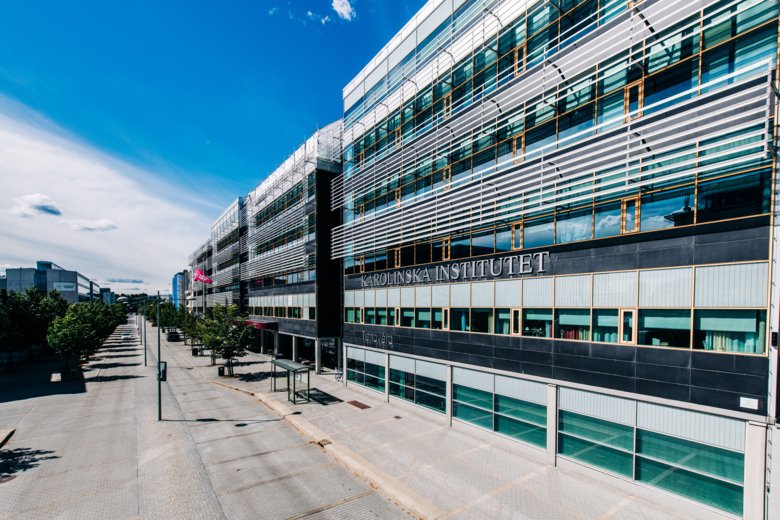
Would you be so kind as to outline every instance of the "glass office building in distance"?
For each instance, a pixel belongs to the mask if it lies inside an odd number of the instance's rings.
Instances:
[[[553,463],[583,465],[727,514],[763,519],[766,501],[767,431],[776,418],[778,309],[775,150],[778,3],[769,1],[601,0],[431,0],[344,89],[343,173],[333,181],[332,206],[342,217],[332,236],[332,257],[343,261],[345,369],[348,383],[384,393],[387,399],[412,402],[458,427],[480,427],[545,451]]]

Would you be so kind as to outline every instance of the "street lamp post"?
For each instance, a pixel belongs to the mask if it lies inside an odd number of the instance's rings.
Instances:
[[[157,376],[158,384],[158,421],[161,421],[161,386],[162,380],[160,371],[161,363],[161,340],[160,336],[161,334],[160,327],[161,329],[160,316],[160,293],[158,290],[157,297],[157,344],[158,378]]]
[[[147,324],[145,315],[144,313],[143,320],[143,334],[144,356],[144,367],[148,366],[147,363],[147,347],[146,332]]]

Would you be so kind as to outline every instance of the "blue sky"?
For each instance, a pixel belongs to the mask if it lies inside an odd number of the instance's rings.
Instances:
[[[341,89],[423,4],[424,0],[208,1],[199,0],[116,2],[77,0],[7,0],[0,5],[0,122],[5,121],[5,150],[13,150],[17,161],[0,157],[0,172],[4,186],[0,199],[0,265],[31,264],[41,256],[102,279],[132,278],[159,285],[185,264],[188,252],[207,236],[209,224],[234,197],[247,193],[317,128],[342,116]],[[108,259],[83,265],[84,255],[60,254],[63,249],[81,252],[95,241],[121,249],[129,237],[149,233],[131,213],[140,198],[121,199],[129,192],[149,197],[149,206],[166,205],[188,219],[177,226],[179,255],[171,250],[154,257],[157,265],[132,266]],[[87,211],[97,194],[111,201],[103,211]],[[72,153],[67,164],[59,164],[58,148]],[[107,185],[118,189],[122,179],[131,183],[122,193],[106,190]],[[78,190],[59,186],[67,179],[82,187]],[[23,158],[23,150],[38,154],[30,161]],[[119,229],[129,232],[118,245]],[[168,218],[159,208],[152,211],[159,218]],[[78,157],[87,161],[79,173]],[[108,169],[117,177],[103,178]],[[62,238],[65,229],[74,236]]]

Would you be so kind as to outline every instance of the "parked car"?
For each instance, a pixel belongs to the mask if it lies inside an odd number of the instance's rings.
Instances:
[[[170,342],[176,342],[181,341],[181,337],[179,333],[176,330],[172,330],[166,333],[166,340]]]

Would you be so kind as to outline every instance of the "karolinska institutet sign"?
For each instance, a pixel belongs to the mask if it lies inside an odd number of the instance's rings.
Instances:
[[[453,262],[427,267],[413,268],[361,275],[361,284],[363,288],[434,283],[444,283],[458,281],[466,281],[485,278],[498,278],[517,277],[546,272],[549,262],[549,251],[535,253],[505,256],[505,257],[457,262]]]

